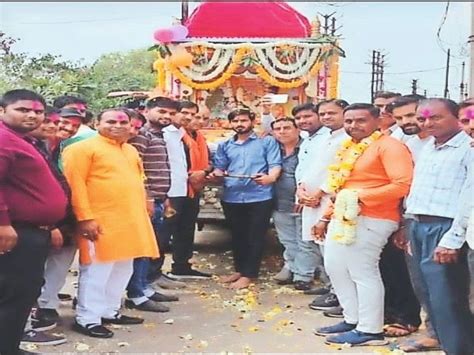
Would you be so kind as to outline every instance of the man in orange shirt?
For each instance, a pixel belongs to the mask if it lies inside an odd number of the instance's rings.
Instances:
[[[147,210],[143,167],[137,150],[127,143],[131,126],[131,118],[127,113],[116,109],[110,109],[99,114],[97,128],[99,135],[68,146],[63,154],[65,174],[72,191],[72,206],[78,222],[77,231],[77,240],[80,258],[80,268],[76,322],[73,329],[90,337],[111,338],[113,333],[102,324],[138,324],[143,322],[142,318],[124,316],[119,312],[122,296],[133,272],[133,259],[141,257],[158,257],[158,250],[156,240]]]
[[[325,266],[343,310],[344,321],[333,326],[319,328],[314,332],[318,335],[327,336],[326,343],[360,345],[383,345],[387,343],[383,335],[384,313],[384,289],[378,264],[381,252],[391,234],[397,229],[400,218],[399,206],[402,198],[408,194],[413,174],[413,166],[411,156],[406,146],[392,137],[383,135],[377,130],[380,124],[379,109],[369,104],[353,104],[344,109],[344,127],[351,138],[344,142],[340,151],[336,154],[337,160],[336,164],[330,167],[329,184],[337,194],[334,209],[334,213],[329,224],[325,245]],[[352,197],[343,199],[343,195]],[[339,207],[344,202],[344,208]],[[326,223],[323,218],[320,223]]]

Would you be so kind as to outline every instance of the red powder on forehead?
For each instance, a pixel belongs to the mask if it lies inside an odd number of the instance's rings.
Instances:
[[[54,113],[52,115],[51,113],[48,117],[49,121],[50,119],[51,121],[56,123],[57,122],[60,120],[60,116],[58,114]]]
[[[128,121],[130,120],[128,116],[125,113],[121,112],[117,112],[115,115],[115,117],[117,120],[122,122],[123,121]]]
[[[41,102],[37,101],[32,101],[32,109],[36,111],[40,110],[44,110],[44,106]]]
[[[131,125],[135,128],[139,128],[138,129],[142,127],[143,126],[143,122],[140,120],[134,119],[131,121]]]
[[[423,117],[428,118],[432,116],[432,111],[430,109],[426,108],[422,110],[420,111],[422,112],[420,112]]]
[[[473,119],[474,119],[474,108],[468,108],[466,111],[466,117],[470,119],[470,120]]]

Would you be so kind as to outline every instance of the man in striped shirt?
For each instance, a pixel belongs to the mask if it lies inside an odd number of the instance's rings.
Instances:
[[[148,276],[151,267],[153,267],[158,280],[158,285],[169,288],[176,287],[182,287],[181,283],[169,279],[160,272],[164,261],[164,255],[169,244],[169,234],[163,228],[163,214],[167,201],[167,194],[170,187],[170,168],[168,158],[168,154],[163,136],[162,129],[170,124],[171,117],[177,113],[178,103],[170,99],[162,97],[157,97],[148,101],[145,113],[148,122],[140,131],[138,135],[129,141],[138,151],[143,161],[146,178],[145,184],[148,197],[147,201],[149,213],[151,217],[161,255],[157,261],[152,262],[147,258],[139,258],[134,261],[134,273],[127,288],[129,301],[125,304],[129,307],[145,311],[160,312],[168,312],[169,308],[156,302],[167,301],[178,301],[177,297],[164,295],[156,292],[151,288]]]

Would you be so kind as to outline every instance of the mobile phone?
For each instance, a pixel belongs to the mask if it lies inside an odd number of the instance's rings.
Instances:
[[[268,94],[263,97],[263,98],[267,99],[265,101],[269,100],[271,104],[283,104],[288,102],[288,94]]]

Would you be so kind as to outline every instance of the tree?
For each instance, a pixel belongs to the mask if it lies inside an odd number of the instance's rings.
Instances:
[[[155,54],[144,49],[131,51],[123,53],[114,53],[103,55],[92,65],[88,66],[78,62],[63,60],[61,56],[46,54],[31,57],[24,53],[15,53],[10,47],[17,41],[0,31],[0,94],[11,89],[23,88],[33,90],[43,95],[51,103],[55,97],[67,94],[80,96],[87,100],[91,109],[97,112],[105,108],[114,107],[121,103],[122,99],[111,99],[106,97],[108,93],[114,91],[143,91],[150,90],[154,85],[154,77],[152,68]]]

